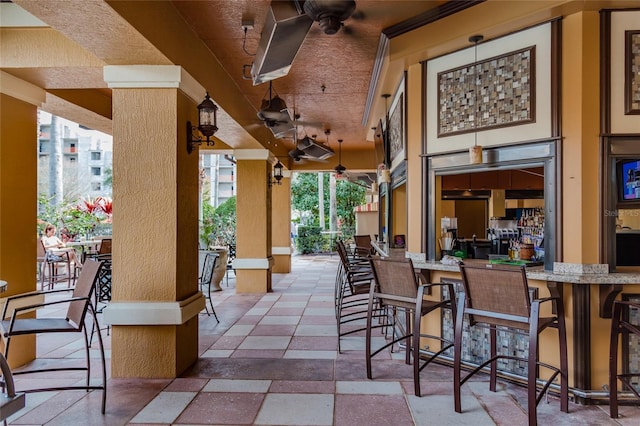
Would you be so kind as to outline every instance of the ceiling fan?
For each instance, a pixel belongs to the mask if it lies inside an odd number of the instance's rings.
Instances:
[[[342,139],[338,139],[339,147],[339,157],[338,164],[334,169],[337,175],[340,176],[346,171],[346,167],[341,164],[341,146],[343,141]]]
[[[356,8],[356,2],[352,0],[306,0],[303,7],[306,14],[314,21],[318,22],[321,29],[328,35],[332,35],[338,32],[344,25],[344,21],[353,15]]]

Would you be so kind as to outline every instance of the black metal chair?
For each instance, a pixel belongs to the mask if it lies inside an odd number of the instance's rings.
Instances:
[[[490,364],[490,391],[496,391],[497,359],[509,359],[527,362],[528,417],[530,426],[537,425],[537,405],[557,376],[560,378],[560,399],[561,411],[568,412],[568,370],[566,332],[562,299],[555,297],[531,300],[525,268],[501,265],[493,265],[482,262],[476,262],[472,264],[460,264],[464,293],[459,295],[454,336],[454,403],[456,412],[462,412],[460,387],[475,374]],[[477,366],[468,366],[472,370],[462,378],[462,356],[463,320],[465,313],[469,318],[469,325],[485,324],[490,329],[490,359]],[[526,358],[497,353],[496,336],[498,327],[515,330],[528,336],[528,354]],[[540,362],[538,358],[538,339],[541,332],[550,327],[558,329],[559,367]],[[549,302],[554,303],[557,314],[541,318],[541,305]],[[546,380],[542,380],[541,390],[537,391],[540,366],[552,372]]]
[[[372,370],[371,359],[386,348],[400,342],[404,341],[406,354],[405,361],[408,365],[413,362],[414,391],[416,396],[421,396],[420,383],[420,373],[426,366],[453,346],[453,342],[438,336],[421,333],[421,324],[425,316],[433,312],[439,312],[443,308],[451,308],[455,319],[455,300],[442,298],[438,300],[428,300],[424,298],[426,291],[434,287],[448,287],[450,297],[454,297],[453,285],[449,283],[419,284],[413,266],[411,259],[370,258],[376,285],[370,286],[366,332],[366,359],[367,377],[372,380]],[[373,352],[371,346],[372,328],[391,326],[391,339]],[[421,338],[439,341],[440,347],[435,351],[428,353],[420,350]],[[374,318],[379,317],[381,307],[386,315],[391,316],[390,320],[374,324]],[[399,312],[405,312],[404,319],[398,317]],[[426,361],[421,362],[421,353]]]
[[[90,390],[102,390],[102,411],[104,415],[106,403],[106,366],[104,348],[101,334],[97,332],[102,368],[102,383],[98,385],[92,385],[90,381],[91,371],[91,359],[89,351],[89,337],[85,322],[86,317],[89,312],[95,327],[99,328],[94,307],[92,302],[96,281],[103,262],[87,259],[84,264],[81,272],[70,298],[36,304],[15,307],[15,301],[27,297],[32,297],[35,293],[26,293],[8,297],[3,310],[1,325],[5,346],[5,357],[10,357],[11,341],[14,336],[53,333],[82,332],[84,336],[86,365],[78,367],[61,366],[38,369],[29,369],[14,371],[14,375],[37,373],[55,371],[86,371],[86,385],[58,386],[25,390],[24,392],[40,392],[81,389]],[[22,315],[38,308],[62,304],[69,304],[65,318],[22,318]],[[70,291],[70,289],[64,289],[45,292],[49,294]]]
[[[349,254],[342,240],[337,240],[337,250],[341,261],[337,270],[334,294],[338,340],[338,351],[341,352],[341,337],[365,330],[365,325],[357,323],[366,321],[369,288],[374,279],[368,257]],[[346,324],[351,326],[345,328]]]
[[[3,391],[0,395],[0,419],[5,426],[7,425],[7,419],[25,407],[25,397],[24,393],[15,393],[15,387],[11,370],[4,355],[0,354],[0,369],[2,373],[2,378],[0,381],[0,386]]]
[[[235,260],[236,256],[236,246],[232,244],[229,244],[228,247],[226,270],[225,277],[226,275],[226,284],[228,288],[229,271],[233,271],[235,275],[235,270],[233,267],[233,261]]]
[[[45,291],[45,287],[49,290],[53,289],[55,284],[59,282],[67,281],[68,287],[72,287],[72,282],[75,281],[75,270],[72,266],[70,253],[65,251],[46,250],[43,242],[40,238],[37,245],[37,258],[40,263],[40,278],[41,290]],[[65,272],[60,272],[61,267]]]
[[[610,356],[609,371],[610,411],[610,418],[618,418],[619,395],[618,394],[618,379],[622,385],[622,390],[629,390],[640,402],[640,393],[637,386],[633,384],[640,378],[640,370],[634,369],[628,372],[628,368],[622,368],[622,372],[619,373],[618,363],[619,339],[620,335],[623,335],[622,343],[628,343],[630,335],[634,335],[638,339],[640,339],[640,324],[637,319],[640,313],[640,302],[628,301],[614,301],[613,314],[611,326]],[[636,321],[632,320],[635,312]]]
[[[203,265],[202,271],[199,278],[199,286],[204,295],[205,298],[208,299],[211,312],[209,312],[209,308],[205,302],[205,307],[207,315],[213,314],[217,322],[219,322],[216,312],[213,306],[211,295],[211,286],[216,265],[219,258],[219,254],[210,252],[206,254]]]

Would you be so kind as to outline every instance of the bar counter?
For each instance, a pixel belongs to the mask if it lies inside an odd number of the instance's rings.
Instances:
[[[545,286],[550,295],[560,297],[564,304],[567,326],[567,335],[569,351],[569,378],[572,391],[576,401],[582,403],[592,403],[600,399],[608,399],[608,392],[605,388],[608,380],[608,371],[610,324],[613,302],[621,292],[623,297],[640,298],[640,272],[636,271],[604,273],[582,273],[578,272],[560,273],[545,271],[543,266],[526,267],[526,273],[530,287],[544,291]],[[404,256],[412,258],[414,268],[429,282],[438,282],[444,280],[460,281],[458,265],[443,264],[439,261],[423,260],[423,254],[408,253]],[[570,271],[588,270],[593,265],[570,264],[560,264]],[[622,348],[629,355],[630,363],[638,361],[633,356],[638,357],[628,348]],[[389,255],[399,258],[399,253],[393,253],[389,250]],[[545,350],[545,342],[541,342],[541,351]],[[553,340],[549,339],[547,344],[554,345]],[[546,297],[542,292],[538,297]]]

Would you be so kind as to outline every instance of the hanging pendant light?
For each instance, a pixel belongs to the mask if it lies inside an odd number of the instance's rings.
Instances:
[[[341,146],[343,141],[342,139],[338,139],[339,147],[339,159],[338,164],[334,169],[337,175],[337,176],[341,176],[344,172],[347,169],[341,163]]]
[[[477,135],[480,109],[478,103],[478,81],[479,75],[478,70],[477,47],[479,42],[483,40],[483,35],[474,35],[469,38],[469,41],[474,43],[474,61],[473,65],[474,73],[473,71],[474,79],[474,103],[473,124],[474,130],[474,145],[469,148],[469,160],[471,164],[479,164],[483,163],[482,146],[478,145],[477,140]]]

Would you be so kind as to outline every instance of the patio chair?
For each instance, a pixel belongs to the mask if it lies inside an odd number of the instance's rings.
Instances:
[[[13,336],[53,333],[82,332],[84,336],[86,365],[77,367],[71,366],[49,367],[38,369],[28,369],[16,371],[12,374],[17,375],[55,371],[86,371],[86,384],[82,385],[62,386],[55,386],[25,390],[24,392],[42,392],[79,389],[92,390],[102,390],[102,411],[104,415],[106,403],[106,368],[104,347],[101,334],[97,332],[102,371],[102,383],[98,385],[92,385],[90,381],[91,369],[91,359],[89,351],[89,338],[87,329],[85,325],[85,318],[89,312],[95,327],[99,328],[92,299],[102,262],[89,259],[85,262],[71,297],[43,303],[16,307],[16,301],[26,297],[31,297],[35,293],[26,293],[13,296],[7,298],[0,323],[5,346],[4,355],[8,358],[12,347],[11,343]],[[22,315],[42,307],[49,307],[68,303],[68,309],[64,318],[51,317],[33,318],[23,318]],[[69,289],[47,291],[47,295],[68,291]]]
[[[619,336],[622,335],[623,345],[628,343],[631,335],[640,338],[640,324],[632,318],[637,316],[640,311],[640,302],[630,301],[614,301],[611,329],[610,354],[609,375],[610,409],[610,418],[618,418],[619,397],[618,392],[618,379],[622,384],[622,390],[629,390],[640,402],[640,394],[637,387],[637,381],[640,376],[640,370],[633,368],[629,371],[623,368],[622,372],[618,374],[618,364]]]
[[[423,317],[433,312],[440,313],[443,308],[451,309],[455,318],[455,305],[453,285],[449,283],[419,284],[413,266],[411,259],[370,258],[376,285],[370,287],[366,331],[366,361],[367,377],[372,380],[372,358],[386,348],[405,341],[405,364],[413,364],[414,391],[416,396],[421,397],[420,380],[420,373],[424,368],[447,350],[453,346],[454,343],[439,336],[422,333],[422,327]],[[390,341],[373,351],[372,346],[372,329],[388,326],[392,329]],[[450,298],[437,300],[428,300],[424,298],[426,290],[439,286],[448,288]],[[421,350],[421,338],[434,340],[440,342],[437,352]],[[379,309],[376,304],[383,308],[386,315],[390,316],[389,321],[385,321],[374,324],[374,320],[378,315]],[[404,318],[399,317],[398,313],[404,313]]]
[[[343,241],[338,239],[336,247],[340,258],[340,262],[336,276],[335,289],[334,293],[338,340],[338,351],[341,352],[341,337],[365,330],[365,324],[344,328],[343,326],[352,323],[364,322],[366,320],[369,288],[373,280],[369,258],[349,254]]]
[[[232,244],[228,244],[228,251],[226,269],[226,274],[225,272],[226,280],[226,284],[228,288],[229,271],[233,271],[235,275],[235,270],[233,267],[233,261],[235,260],[236,256],[236,246]]]
[[[219,324],[219,321],[211,299],[211,286],[215,269],[219,256],[217,253],[208,252],[205,257],[202,271],[199,278],[199,286],[206,299],[208,299],[211,312],[209,311],[209,307],[205,304],[206,313],[210,316],[212,312],[216,320]]]
[[[40,278],[41,290],[44,291],[46,286],[49,291],[54,288],[55,283],[67,281],[68,287],[71,287],[73,281],[75,281],[75,269],[72,265],[70,256],[68,252],[61,251],[55,252],[51,250],[46,250],[42,239],[39,239],[37,245],[37,260],[40,264]]]
[[[354,252],[363,255],[371,255],[375,253],[371,244],[371,239],[370,235],[354,235],[355,247]]]
[[[560,382],[560,401],[561,411],[568,412],[568,368],[566,334],[563,304],[560,298],[554,297],[531,300],[524,266],[520,267],[501,265],[491,265],[484,262],[475,262],[471,264],[460,264],[464,293],[459,295],[454,335],[454,397],[455,411],[461,413],[461,386],[475,374],[490,364],[490,390],[495,392],[497,375],[497,359],[509,359],[527,362],[527,402],[529,425],[537,425],[537,405],[558,375]],[[490,328],[490,358],[470,371],[466,376],[462,377],[462,360],[463,318],[466,313],[471,327],[482,323]],[[511,329],[528,336],[528,354],[526,358],[497,353],[496,336],[498,327]],[[550,327],[558,329],[559,367],[540,362],[538,358],[538,339],[541,332]],[[547,317],[541,317],[541,305],[553,302],[557,313]],[[551,372],[547,380],[539,379],[539,367],[547,368]],[[538,379],[542,385],[538,393]]]
[[[25,397],[24,393],[16,393],[12,373],[5,357],[0,353],[0,369],[2,373],[2,378],[0,381],[0,386],[3,391],[0,395],[0,421],[2,421],[5,426],[7,425],[7,419],[25,407]]]

